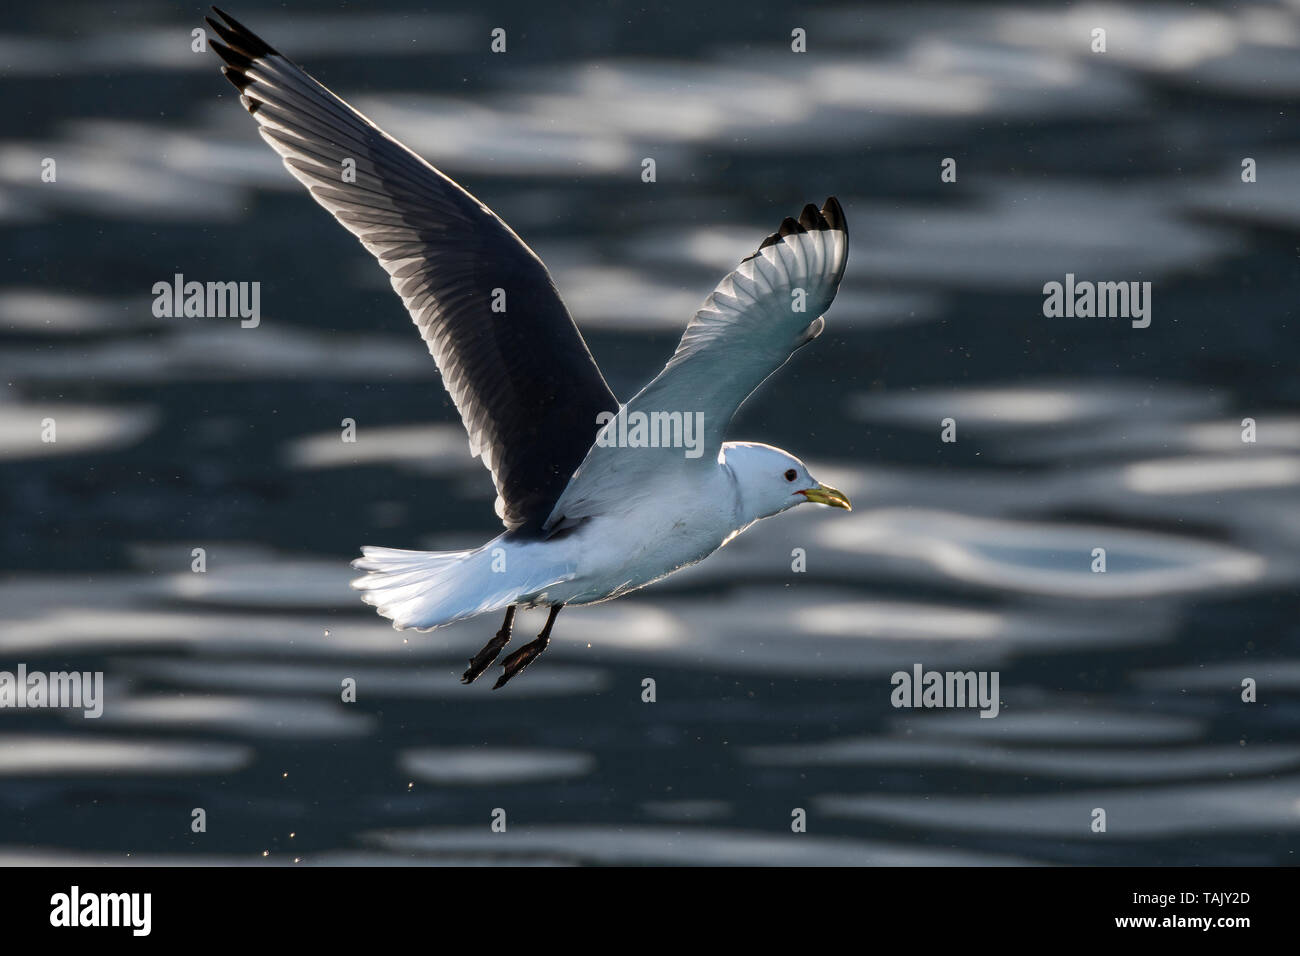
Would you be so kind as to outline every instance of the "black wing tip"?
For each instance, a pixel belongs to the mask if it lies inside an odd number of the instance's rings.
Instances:
[[[209,45],[225,63],[228,68],[238,72],[242,75],[253,64],[253,60],[244,53],[237,49],[226,45],[216,40],[210,40]]]
[[[817,207],[810,203],[805,205],[799,216],[799,223],[807,230],[823,230],[828,228],[823,217]]]
[[[791,217],[786,217],[780,225],[777,235],[783,237],[794,234],[806,233],[807,229],[797,220]]]
[[[825,202],[820,210],[812,203],[805,205],[798,220],[787,216],[777,231],[766,237],[759,246],[756,252],[741,261],[745,262],[755,258],[766,248],[782,241],[785,236],[816,230],[844,232],[847,237],[847,227],[842,207],[836,197],[830,196]]]
[[[225,21],[224,25],[215,21],[210,17],[205,17],[206,22],[232,47],[251,59],[260,56],[276,56],[281,55],[252,31],[226,12],[213,5],[212,11]]]
[[[222,66],[222,73],[237,89],[242,95],[248,86],[252,85],[252,78],[246,74],[239,70],[228,66]],[[249,104],[248,108],[250,113],[255,111],[258,104],[256,100],[249,98]]]
[[[257,58],[281,55],[250,30],[215,5],[211,10],[226,21],[224,25],[210,17],[204,17],[205,21],[220,38],[209,40],[210,47],[225,62],[221,72],[241,94],[244,105],[250,113],[256,113],[260,103],[252,97],[242,96],[254,80],[248,73]]]
[[[836,197],[831,196],[826,199],[820,212],[827,224],[826,228],[836,231],[847,233],[847,227],[846,220],[842,206]]]

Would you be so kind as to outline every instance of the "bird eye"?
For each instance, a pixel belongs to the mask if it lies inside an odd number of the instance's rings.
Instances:
[[[796,480],[797,476],[797,472],[793,469],[790,469],[785,472],[784,477],[788,482],[792,482]]]

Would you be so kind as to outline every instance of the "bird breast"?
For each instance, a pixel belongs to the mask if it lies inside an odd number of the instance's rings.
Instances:
[[[737,532],[737,502],[734,485],[715,463],[709,469],[689,469],[687,474],[664,482],[649,496],[616,513],[599,516],[586,523],[572,539],[577,556],[578,581],[598,591],[607,588],[613,593],[625,593],[705,558]]]

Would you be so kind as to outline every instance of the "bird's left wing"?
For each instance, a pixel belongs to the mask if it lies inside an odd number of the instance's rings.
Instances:
[[[647,469],[666,467],[683,460],[681,449],[632,449],[633,455],[606,437],[641,413],[675,423],[675,414],[701,421],[703,455],[716,457],[727,425],[744,401],[797,350],[819,335],[824,327],[823,312],[831,306],[844,273],[848,249],[848,231],[842,208],[833,196],[820,208],[808,203],[797,220],[789,218],[717,286],[689,324],[675,352],[663,371],[619,411],[620,419],[607,425],[551,511],[546,527],[556,528],[602,511],[611,498],[635,494]]]
[[[207,21],[222,40],[210,44],[226,63],[224,73],[241,92],[241,102],[259,123],[259,133],[312,195],[379,260],[424,338],[468,432],[471,453],[480,456],[492,474],[498,493],[497,510],[508,529],[541,526],[598,432],[598,414],[618,406],[542,262],[504,222],[476,198],[383,131],[230,16],[217,10],[225,22]]]

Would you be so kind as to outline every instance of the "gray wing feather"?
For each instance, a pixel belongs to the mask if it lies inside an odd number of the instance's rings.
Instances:
[[[498,493],[497,509],[508,529],[539,527],[593,442],[599,413],[618,406],[541,260],[502,220],[471,194],[387,134],[228,15],[217,11],[225,23],[207,20],[223,41],[210,44],[227,64],[223,71],[240,91],[242,103],[259,123],[259,133],[312,195],[379,260],[422,335],[468,431],[471,453],[481,457],[493,477]],[[494,293],[504,290],[505,312],[493,312]],[[345,159],[355,165],[344,180]]]

